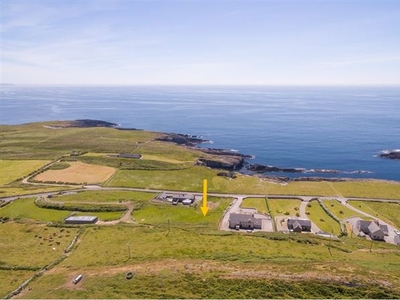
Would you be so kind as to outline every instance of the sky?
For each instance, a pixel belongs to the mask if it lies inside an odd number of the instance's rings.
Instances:
[[[303,0],[228,1],[193,1],[95,0],[1,0],[1,82],[15,84],[68,84],[157,85],[400,85],[400,0],[355,1],[350,0],[334,1]]]

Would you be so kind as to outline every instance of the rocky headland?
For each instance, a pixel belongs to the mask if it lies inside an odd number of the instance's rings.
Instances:
[[[240,170],[244,166],[245,162],[245,158],[252,158],[252,156],[239,153],[224,149],[208,148],[204,148],[196,147],[200,144],[205,143],[210,143],[210,141],[203,139],[199,136],[184,134],[166,134],[156,140],[167,142],[171,142],[179,145],[186,146],[195,150],[200,151],[206,154],[204,157],[201,157],[197,160],[196,165],[206,166],[212,168],[216,169],[235,170]]]
[[[161,137],[156,139],[157,140],[167,142],[171,142],[180,145],[189,146],[194,147],[192,146],[196,146],[201,143],[205,143],[210,142],[209,140],[205,140],[200,137],[192,135],[186,134],[165,134],[165,135]]]
[[[112,128],[118,126],[118,124],[113,123],[105,121],[100,120],[82,119],[78,119],[80,120],[69,121],[68,123],[68,127],[88,128],[89,127],[110,127]]]

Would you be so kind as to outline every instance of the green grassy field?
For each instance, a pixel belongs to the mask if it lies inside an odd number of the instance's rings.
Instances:
[[[362,286],[358,284],[347,286],[334,282],[323,281],[315,279],[308,281],[303,281],[287,279],[263,279],[248,277],[241,279],[226,275],[222,272],[211,271],[213,272],[201,271],[196,273],[182,268],[180,274],[175,270],[164,269],[160,274],[136,274],[132,280],[126,280],[124,270],[113,274],[89,275],[84,278],[78,287],[68,287],[69,278],[65,275],[57,273],[45,276],[35,283],[35,288],[23,296],[32,298],[51,297],[68,299],[75,298],[103,298],[113,299],[117,298],[126,299],[181,299],[236,299],[307,298],[330,298],[397,298],[398,293],[390,289],[371,285]]]
[[[307,207],[305,211],[309,213],[308,218],[319,227],[322,231],[332,233],[335,235],[339,235],[341,232],[339,223],[337,222],[328,215],[322,208],[317,201],[311,201]]]
[[[325,298],[335,291],[342,296],[346,287],[341,282],[358,282],[349,292],[354,297],[374,294],[360,294],[361,290],[372,292],[367,284],[373,274],[379,273],[380,280],[388,280],[394,284],[389,290],[396,295],[400,292],[399,253],[395,246],[373,241],[373,252],[361,250],[368,249],[370,242],[357,239],[353,242],[331,241],[329,253],[327,240],[299,234],[293,234],[289,243],[287,235],[267,234],[226,234],[218,233],[199,234],[195,227],[180,226],[166,226],[131,226],[91,227],[87,229],[81,238],[81,242],[73,253],[55,269],[39,279],[32,284],[32,291],[25,293],[23,297],[51,297],[64,298],[101,297],[134,297],[186,296],[214,298],[230,285],[238,285],[242,289],[232,291],[230,298],[247,298],[251,294],[262,296],[255,291],[258,284],[262,282],[270,288],[271,279],[276,278],[275,284],[279,286],[278,290],[271,289],[269,294],[261,294],[273,297],[290,294],[291,282],[301,283],[305,288],[304,297],[313,295]],[[198,277],[212,289],[211,293],[200,292],[192,286],[184,284],[187,290],[182,291],[180,282],[183,277],[192,278],[191,282],[197,282]],[[76,274],[84,274],[84,280],[77,287],[69,284]],[[134,280],[139,280],[142,284],[124,279],[126,271],[135,271]],[[336,288],[330,291],[329,284],[333,284]],[[158,287],[156,292],[151,288],[154,284]],[[132,289],[132,285],[138,285],[138,290]],[[373,262],[376,258],[380,263]],[[292,282],[293,277],[298,279]]]
[[[2,149],[1,154],[5,156],[10,155],[13,148],[17,147],[24,148],[31,148],[26,154],[19,151],[18,156],[25,156],[42,155],[45,150],[49,151],[48,155],[58,155],[68,152],[64,149],[70,149],[72,143],[74,146],[73,150],[77,151],[98,152],[112,152],[110,153],[130,152],[134,144],[147,142],[160,135],[159,134],[145,131],[122,131],[110,128],[67,128],[55,130],[43,127],[43,125],[51,125],[52,121],[45,123],[38,123],[15,126],[1,126],[0,129],[2,140],[0,144]]]
[[[368,220],[369,218],[361,214],[356,212],[349,208],[343,205],[338,201],[334,200],[323,200],[323,202],[328,209],[330,211],[338,218],[342,220],[352,217],[359,217],[363,219]]]
[[[30,220],[42,222],[63,222],[64,219],[70,215],[72,211],[40,208],[34,204],[35,198],[29,198],[25,199],[20,199],[4,207],[0,208],[0,217],[8,217],[15,220]],[[106,221],[113,220],[120,218],[123,212],[97,212],[89,213],[83,212],[85,213],[79,213],[76,215],[94,215],[98,216],[100,220]]]
[[[215,176],[212,180],[213,186],[213,191],[218,192],[225,192],[241,194],[268,194],[291,195],[311,195],[309,196],[318,195],[324,196],[331,195],[336,195],[336,193],[327,182],[293,182],[283,185],[269,182],[260,178],[238,174],[237,178],[233,180],[229,180],[225,178]]]
[[[348,203],[356,208],[366,212],[367,213],[393,225],[399,229],[400,229],[400,203],[387,203],[381,202],[359,201],[348,201]]]
[[[50,162],[49,160],[4,160],[0,159],[0,186],[4,185],[13,181],[24,177],[28,175],[32,172],[36,170]]]
[[[123,265],[129,262],[154,261],[166,259],[192,259],[211,260],[223,262],[255,263],[276,262],[297,263],[315,262],[327,262],[332,260],[324,240],[312,236],[292,235],[294,244],[288,243],[288,236],[273,234],[254,235],[219,233],[215,232],[203,233],[195,227],[191,227],[181,223],[171,221],[171,227],[164,223],[159,226],[128,226],[94,227],[88,228],[82,237],[82,242],[78,245],[78,250],[71,254],[67,260],[61,263],[61,267],[78,269],[80,268],[95,267],[107,265],[112,266]],[[371,253],[358,253],[352,244],[347,245],[339,241],[331,244],[336,247],[333,254],[334,260],[345,262],[349,260],[356,264],[360,263],[365,264],[369,258],[375,255]],[[390,264],[396,262],[399,266],[397,246],[384,243],[374,242],[374,249],[391,249],[395,251],[388,251],[379,259],[380,265],[378,266],[370,262],[371,267],[382,270],[388,268]],[[272,237],[281,236],[282,240],[269,239],[268,235]],[[364,243],[359,246],[368,249],[370,243]],[[127,247],[127,243],[131,245],[131,259]],[[297,251],[292,251],[295,245]],[[307,269],[306,264],[301,267]],[[391,271],[396,266],[391,266]]]
[[[216,229],[224,211],[233,200],[229,198],[225,198],[209,197],[208,202],[208,206],[211,207],[205,218],[198,206],[186,206],[182,205],[174,206],[169,203],[162,204],[154,203],[147,203],[138,210],[133,212],[133,216],[138,223],[149,224],[168,224],[169,221],[171,226],[181,226],[181,225],[205,227],[211,229]]]
[[[294,216],[299,212],[298,208],[299,209],[301,202],[300,200],[290,199],[268,199],[267,201],[273,217],[286,215],[290,216]]]
[[[55,260],[62,255],[72,240],[77,231],[75,228],[65,228],[48,227],[44,225],[15,223],[13,221],[0,225],[0,265],[36,267],[41,268]]]
[[[216,175],[217,171],[201,167],[192,167],[182,171],[178,171],[174,170],[170,171],[127,170],[120,170],[108,184],[109,186],[130,187],[134,187],[171,190],[192,191],[202,191],[203,179],[207,179],[212,178]],[[213,186],[209,179],[209,190],[213,191]]]
[[[374,181],[359,181],[361,182],[353,181],[348,182],[335,182],[331,183],[332,188],[338,192],[342,196],[350,198],[355,197],[367,198],[400,199],[400,183],[396,182]]]
[[[74,193],[61,194],[53,196],[51,200],[53,201],[69,203],[67,202],[94,202],[92,203],[101,202],[115,202],[138,201],[149,201],[155,197],[158,193],[153,193],[130,191],[116,191],[105,190],[101,191],[86,191]]]
[[[242,202],[241,207],[246,208],[254,208],[259,212],[269,214],[268,209],[266,205],[266,199],[264,198],[245,198]]]
[[[21,199],[17,200],[10,204],[0,209],[0,217],[8,217],[17,220],[23,220],[23,219],[39,221],[44,222],[61,222],[72,212],[50,209],[43,209],[38,207],[34,204],[35,198],[28,198],[26,199]]]
[[[34,274],[34,271],[16,270],[4,270],[0,269],[0,294],[3,298],[4,297],[22,283],[29,278]]]

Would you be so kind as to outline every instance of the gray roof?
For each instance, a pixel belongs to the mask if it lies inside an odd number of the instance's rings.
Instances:
[[[293,226],[293,227],[298,224],[303,227],[311,227],[311,222],[310,220],[302,219],[298,219],[292,218],[294,219],[288,219],[287,224],[288,222],[288,226]]]
[[[243,222],[253,222],[253,224],[257,224],[261,226],[262,221],[260,220],[262,219],[255,218],[252,214],[238,213],[231,213],[229,219],[230,222],[235,224],[239,224]]]
[[[372,221],[359,220],[357,221],[359,228],[359,230],[365,232],[363,233],[369,232],[368,228],[371,222]]]
[[[125,153],[122,153],[118,154],[118,157],[127,158],[131,158],[140,159],[141,157],[141,155],[139,154]]]
[[[379,225],[380,228],[385,235],[387,235],[389,231],[388,226],[386,225],[380,224],[382,225]]]
[[[380,228],[375,222],[370,222],[370,226],[369,224],[368,229],[371,234],[375,233],[382,230]]]

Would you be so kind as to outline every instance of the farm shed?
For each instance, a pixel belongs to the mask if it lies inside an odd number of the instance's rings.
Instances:
[[[67,224],[93,224],[97,222],[98,221],[98,217],[96,216],[73,216],[65,218],[65,222]]]

